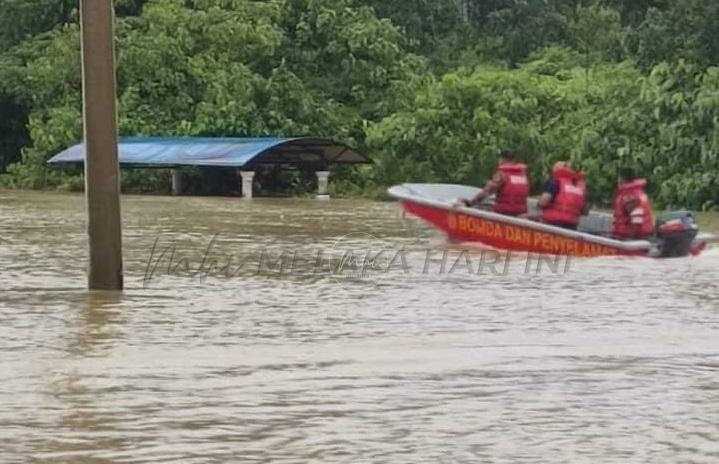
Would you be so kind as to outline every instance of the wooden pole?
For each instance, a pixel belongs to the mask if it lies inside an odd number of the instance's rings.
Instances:
[[[121,290],[123,286],[122,246],[118,152],[113,33],[113,9],[112,0],[80,0],[82,45],[84,132],[86,154],[85,159],[85,187],[88,218],[89,254],[88,285],[90,290]]]

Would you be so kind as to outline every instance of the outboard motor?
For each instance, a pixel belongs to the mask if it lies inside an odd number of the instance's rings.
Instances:
[[[658,252],[661,257],[684,257],[690,254],[694,240],[697,236],[699,230],[693,213],[689,211],[679,211],[666,213],[660,216],[656,222],[655,233],[658,246]]]

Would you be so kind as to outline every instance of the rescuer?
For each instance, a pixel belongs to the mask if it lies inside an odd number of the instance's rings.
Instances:
[[[618,181],[618,186],[614,202],[614,214],[613,235],[618,238],[629,238],[634,239],[645,238],[653,234],[653,216],[652,207],[648,197],[645,192],[646,180],[636,178],[634,171],[628,167],[620,170]]]
[[[479,194],[470,200],[464,199],[463,203],[468,206],[475,206],[491,195],[495,195],[493,211],[497,213],[515,216],[526,215],[527,211],[527,200],[530,188],[526,165],[516,160],[513,152],[505,150],[498,154],[498,167],[492,179],[487,183]]]
[[[565,162],[558,162],[553,166],[552,177],[547,183],[544,192],[538,201],[537,205],[541,210],[541,220],[545,223],[569,229],[576,229],[579,224],[581,216],[588,213],[589,205],[587,197],[587,185],[583,174],[573,169]]]

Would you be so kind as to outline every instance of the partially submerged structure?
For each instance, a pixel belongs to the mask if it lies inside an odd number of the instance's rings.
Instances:
[[[253,195],[253,182],[256,168],[263,165],[282,166],[306,169],[312,169],[316,172],[319,197],[326,197],[331,166],[342,164],[361,164],[372,163],[368,157],[341,143],[329,139],[308,137],[290,138],[210,138],[185,137],[134,137],[119,139],[119,162],[122,168],[170,168],[172,173],[172,192],[177,195],[182,192],[182,182],[181,169],[185,167],[222,167],[238,170],[242,185],[242,196],[250,199]],[[59,153],[49,160],[50,164],[57,165],[83,163],[86,155],[84,144],[78,144]]]

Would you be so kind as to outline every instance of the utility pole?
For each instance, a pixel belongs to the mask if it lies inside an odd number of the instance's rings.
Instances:
[[[120,203],[120,176],[118,160],[118,147],[113,32],[113,0],[80,0],[81,20],[85,157],[85,188],[88,219],[87,226],[89,251],[88,286],[90,290],[121,290],[123,286],[122,241]]]

